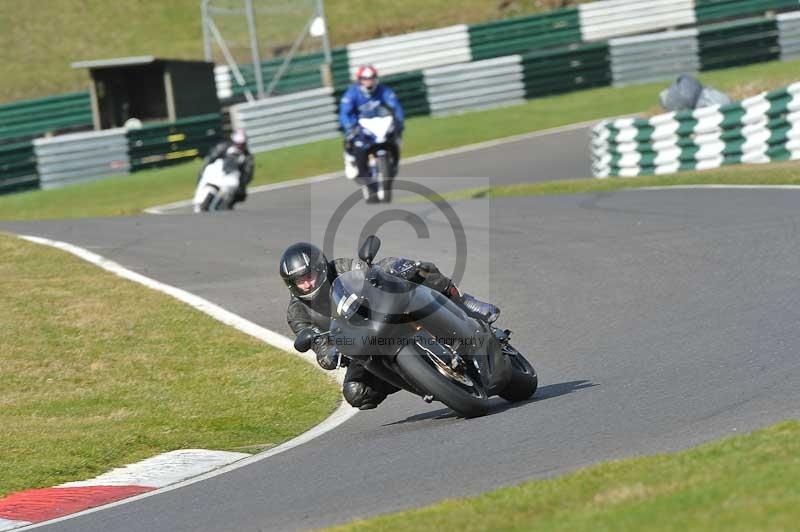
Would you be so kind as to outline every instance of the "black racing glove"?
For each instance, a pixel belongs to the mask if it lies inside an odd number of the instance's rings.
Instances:
[[[323,369],[330,370],[336,370],[340,365],[340,360],[342,358],[336,347],[332,345],[322,345],[316,354],[317,362]]]

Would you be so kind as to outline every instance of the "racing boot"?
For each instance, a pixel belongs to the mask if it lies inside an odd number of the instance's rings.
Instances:
[[[352,180],[357,178],[359,174],[356,157],[346,151],[344,153],[344,171],[347,178]]]
[[[445,290],[445,294],[472,318],[480,320],[490,324],[496,321],[499,317],[500,313],[500,309],[491,303],[484,302],[467,293],[461,293],[459,289],[450,282],[449,287]]]
[[[366,203],[377,203],[380,201],[377,194],[378,190],[378,183],[374,180],[367,184],[362,185],[362,192]]]

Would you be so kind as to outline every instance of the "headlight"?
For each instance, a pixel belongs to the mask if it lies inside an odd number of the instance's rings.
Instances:
[[[341,317],[346,320],[353,316],[359,309],[363,301],[355,294],[351,294],[346,298],[341,298],[337,307],[337,314]]]

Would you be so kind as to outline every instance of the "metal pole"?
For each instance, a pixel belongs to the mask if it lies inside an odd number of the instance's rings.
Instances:
[[[311,17],[308,21],[302,32],[297,37],[290,50],[284,59],[281,65],[271,81],[266,94],[270,96],[281,78],[288,68],[291,61],[295,55],[299,47],[304,40],[315,17]]]
[[[261,68],[261,63],[256,32],[253,4],[252,0],[245,0],[247,21],[250,37],[250,42],[255,78],[257,86],[258,99],[264,98],[264,86]]]
[[[246,81],[240,71],[221,34],[212,19],[208,20],[210,30],[222,52],[237,81],[244,89],[245,96],[248,102],[255,101],[251,93],[247,87]]]
[[[209,31],[208,26],[209,13],[208,12],[208,4],[210,0],[201,0],[201,19],[205,60],[211,62],[213,61],[212,50],[212,44],[208,34]]]
[[[319,17],[321,17],[325,25],[325,31],[322,37],[323,41],[324,55],[326,64],[330,66],[332,62],[332,58],[330,45],[327,25],[327,21],[325,17],[324,8],[324,0],[317,0],[317,13]]]

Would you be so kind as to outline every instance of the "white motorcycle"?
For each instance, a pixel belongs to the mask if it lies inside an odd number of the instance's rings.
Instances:
[[[205,168],[198,183],[193,201],[194,213],[210,211],[225,210],[232,209],[235,196],[240,184],[241,173],[239,169],[243,153],[231,146],[224,156],[214,161]]]
[[[360,149],[368,151],[368,167],[371,175],[367,178],[358,180],[362,184],[365,200],[370,201],[391,202],[392,190],[392,182],[396,171],[398,148],[398,140],[394,117],[392,111],[385,107],[379,107],[373,116],[359,118],[360,133],[354,142],[355,146]]]

